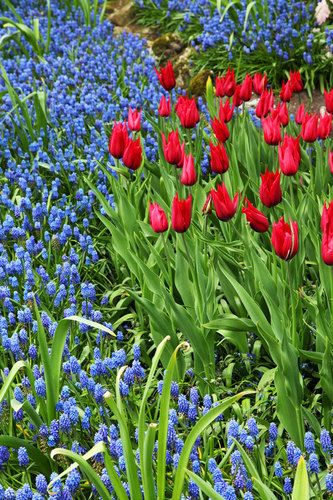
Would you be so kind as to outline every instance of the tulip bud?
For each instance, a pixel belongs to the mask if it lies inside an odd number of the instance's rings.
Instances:
[[[296,139],[290,136],[285,133],[283,143],[279,145],[278,149],[279,153],[279,163],[281,170],[283,174],[289,176],[293,175],[297,172],[301,159],[301,155],[299,143],[299,135]]]
[[[172,90],[175,86],[176,84],[174,72],[173,67],[170,61],[168,61],[166,68],[164,68],[160,67],[160,73],[158,72],[156,68],[155,69],[156,74],[160,82],[164,89],[168,91]]]
[[[290,101],[293,93],[293,89],[290,80],[288,80],[286,84],[285,84],[283,80],[282,87],[280,94],[280,97],[281,101],[288,102]]]
[[[136,109],[133,113],[130,106],[129,110],[128,117],[128,125],[130,130],[135,131],[140,131],[141,111],[141,109],[139,113]]]
[[[179,200],[177,192],[173,200],[171,221],[172,227],[176,232],[181,233],[185,232],[188,228],[190,224],[191,220],[191,193],[186,200]]]
[[[297,93],[302,91],[304,89],[304,85],[301,78],[300,74],[299,69],[297,71],[291,72],[290,70],[290,81],[293,91],[293,92]]]
[[[320,114],[318,129],[318,138],[323,140],[327,138],[330,134],[332,130],[332,115],[328,113],[325,113],[322,117]]]
[[[245,198],[245,202],[247,205],[242,208],[242,213],[245,213],[247,221],[252,229],[257,232],[264,232],[268,230],[269,224],[267,217],[250,203],[248,199]]]
[[[168,228],[168,221],[166,215],[164,211],[157,203],[153,203],[149,202],[149,215],[150,223],[154,232],[159,233],[165,232]]]
[[[231,119],[233,115],[234,108],[235,106],[234,105],[230,106],[230,103],[229,98],[228,98],[223,106],[223,102],[221,99],[219,110],[219,118],[221,122],[229,122]]]
[[[333,89],[331,89],[328,93],[325,88],[324,90],[325,102],[326,107],[326,111],[329,113],[333,113]]]
[[[241,85],[237,85],[235,89],[235,91],[233,95],[233,103],[235,107],[239,107],[242,103],[243,102],[240,96]]]
[[[239,97],[244,101],[249,101],[252,95],[252,77],[248,74],[247,74],[241,86],[239,93]]]
[[[195,98],[190,99],[186,96],[179,96],[178,100],[175,107],[176,112],[180,120],[182,125],[186,128],[194,128],[199,121],[200,121],[200,117],[196,105]]]
[[[332,154],[331,150],[330,148],[328,154],[329,164],[330,170],[333,175],[333,152]]]
[[[115,121],[111,135],[109,143],[109,151],[112,156],[117,159],[122,158],[126,146],[128,142],[128,133],[127,129],[126,124],[116,123]]]
[[[262,118],[262,123],[264,135],[264,139],[267,144],[272,145],[278,145],[281,141],[281,134],[280,121],[279,116],[277,116],[273,119],[270,115],[266,118]]]
[[[229,130],[227,126],[224,122],[219,122],[218,118],[214,117],[214,122],[212,119],[211,121],[212,127],[217,140],[223,143],[229,138]]]
[[[301,104],[298,109],[297,114],[296,112],[295,122],[298,124],[302,124],[305,116],[304,105],[305,104]]]
[[[217,184],[217,192],[212,187],[211,192],[212,198],[217,217],[224,222],[228,221],[235,215],[237,208],[239,196],[237,192],[232,202],[226,188],[225,184],[222,181],[222,185]]]
[[[229,166],[229,160],[224,147],[223,144],[219,144],[215,147],[211,141],[210,140],[211,160],[211,166],[212,172],[216,173],[221,174],[227,171]]]
[[[325,199],[321,220],[321,227],[323,234],[322,238],[321,251],[322,258],[325,264],[333,266],[333,202],[329,203],[328,209],[326,206],[326,201]]]
[[[191,186],[195,184],[197,179],[195,170],[194,165],[194,160],[192,155],[191,152],[188,156],[184,154],[183,170],[182,168],[181,181],[182,183],[187,186]]]
[[[253,78],[253,92],[260,96],[266,89],[267,85],[267,78],[266,73],[263,77],[260,73],[255,73],[254,77]]]
[[[272,172],[268,172],[266,167],[265,174],[261,174],[262,183],[259,190],[259,195],[262,203],[269,208],[276,205],[282,201],[282,193],[280,183],[280,176],[279,169],[277,169],[276,173]]]
[[[303,140],[310,143],[315,141],[317,139],[318,133],[318,114],[316,113],[312,115],[308,113],[306,113],[302,123],[301,133],[302,137]]]
[[[279,257],[287,261],[292,259],[296,254],[298,250],[299,241],[298,232],[298,227],[297,222],[293,222],[289,218],[291,226],[285,222],[283,217],[281,217],[277,224],[274,220],[271,241],[276,252]]]
[[[236,86],[235,82],[234,71],[233,69],[228,68],[225,77],[217,77],[216,80],[216,96],[218,97],[222,97],[226,96],[230,97],[234,94]]]
[[[274,99],[272,89],[269,93],[266,88],[261,95],[261,96],[256,107],[256,111],[255,112],[257,117],[261,118],[267,116],[269,112],[273,110]]]
[[[176,165],[182,160],[182,155],[181,148],[179,140],[178,130],[175,132],[173,131],[169,133],[167,142],[163,133],[161,133],[163,146],[164,155],[167,162],[171,164]]]
[[[140,138],[136,139],[138,140],[133,141],[133,139],[129,139],[129,140],[126,146],[123,157],[123,163],[127,168],[131,169],[136,170],[140,167],[141,163],[142,155],[142,151],[140,142]]]
[[[160,116],[164,117],[168,117],[170,115],[171,111],[171,98],[167,99],[169,100],[167,102],[165,96],[162,96],[159,107],[158,111],[159,111]]]
[[[206,201],[202,210],[203,214],[204,215],[208,215],[212,213],[212,198],[210,192],[207,196],[207,197]]]

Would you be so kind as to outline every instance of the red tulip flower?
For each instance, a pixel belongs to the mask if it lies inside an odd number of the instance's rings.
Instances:
[[[178,168],[182,168],[184,163],[185,151],[185,139],[184,139],[182,144],[181,147],[181,160],[177,163],[176,167]]]
[[[133,141],[133,139],[129,139],[129,140],[126,146],[123,157],[123,163],[127,168],[131,169],[136,170],[140,167],[141,163],[142,155],[142,151],[140,142],[140,138],[136,139],[138,140]]]
[[[260,96],[266,89],[267,85],[267,78],[266,73],[263,77],[260,73],[255,73],[255,74],[253,78],[253,92]]]
[[[153,203],[149,202],[149,215],[150,223],[154,232],[159,233],[165,232],[168,228],[168,221],[166,215],[164,211],[157,203]]]
[[[322,258],[325,264],[333,266],[333,202],[329,203],[328,209],[326,206],[326,201],[325,199],[321,220],[321,227],[323,234],[322,238],[321,251]]]
[[[262,93],[257,105],[255,113],[258,118],[266,117],[271,110],[273,109],[274,99],[272,89],[269,93],[266,88]]]
[[[261,178],[262,182],[259,191],[259,195],[262,203],[269,208],[276,205],[282,201],[282,193],[280,183],[280,173],[278,168],[276,172],[268,172],[266,167],[265,174],[261,174]]]
[[[178,193],[174,196],[172,208],[171,223],[172,227],[176,232],[181,233],[185,232],[188,228],[190,224],[191,220],[191,193],[186,200],[179,200]]]
[[[210,192],[207,196],[206,201],[202,210],[203,214],[204,215],[208,215],[212,213],[212,198]]]
[[[166,68],[164,68],[160,67],[160,74],[156,68],[155,69],[156,74],[160,82],[164,89],[168,91],[172,90],[175,86],[176,84],[174,72],[173,67],[170,61],[168,61]]]
[[[331,89],[328,93],[325,88],[324,90],[325,102],[327,112],[329,113],[333,113],[333,89]]]
[[[139,113],[135,108],[134,112],[133,113],[130,106],[128,116],[128,125],[130,130],[133,131],[140,131],[141,121],[141,109]]]
[[[290,225],[284,221],[284,217],[281,217],[277,224],[274,220],[271,241],[276,252],[279,257],[287,261],[292,259],[296,254],[298,250],[299,242],[298,231],[298,227],[297,222],[293,222],[290,218]]]
[[[197,180],[196,174],[194,166],[194,160],[192,155],[191,152],[188,156],[184,154],[184,159],[181,177],[181,181],[184,185],[189,186],[191,186],[195,184]]]
[[[237,192],[232,202],[226,188],[225,184],[222,181],[222,185],[217,185],[217,192],[212,187],[211,192],[212,198],[217,217],[224,222],[228,221],[235,215],[237,208],[239,196]]]
[[[171,100],[169,97],[168,102],[165,97],[166,96],[162,96],[159,107],[158,112],[159,110],[159,115],[163,117],[167,117],[170,115],[171,111]]]
[[[273,119],[270,115],[266,118],[262,118],[262,123],[264,135],[264,139],[267,144],[272,145],[278,145],[281,141],[281,133],[280,120],[278,115]]]
[[[163,133],[161,133],[162,137],[164,155],[167,162],[171,164],[176,165],[182,160],[182,153],[180,144],[179,139],[178,130],[175,132],[173,131],[169,133],[168,138],[168,142]]]
[[[229,98],[228,98],[225,103],[224,106],[222,101],[221,99],[219,110],[219,118],[221,122],[229,122],[231,119],[233,115],[234,108],[235,106],[234,105],[230,106],[230,103]]]
[[[329,165],[331,173],[333,174],[333,152],[332,154],[331,149],[329,149],[328,157],[329,161]]]
[[[275,109],[271,109],[271,115],[273,122],[277,117],[282,127],[286,127],[289,121],[289,116],[287,106],[285,102],[283,104],[279,103],[278,104]]]
[[[194,128],[199,121],[200,121],[200,117],[196,105],[195,98],[190,99],[186,96],[179,96],[178,100],[175,107],[176,112],[180,120],[182,125],[186,128]]]
[[[285,85],[284,81],[283,80],[282,87],[280,94],[280,100],[284,102],[289,102],[291,99],[293,92],[293,88],[290,80],[289,79]]]
[[[299,136],[295,138],[288,136],[286,132],[282,144],[279,145],[278,151],[279,157],[279,163],[282,173],[287,176],[292,176],[297,172],[301,159],[301,155],[299,143]]]
[[[217,140],[223,143],[229,138],[229,130],[225,122],[221,122],[215,117],[214,116],[214,120],[215,121],[211,120],[212,127]]]
[[[112,156],[117,159],[122,158],[126,146],[128,142],[128,132],[126,124],[127,123],[123,124],[114,122],[114,126],[111,135],[109,143],[109,151]]]
[[[233,104],[237,107],[239,107],[242,103],[243,102],[241,98],[240,97],[240,93],[241,85],[237,85],[235,89],[235,91],[233,95]]]
[[[325,115],[320,115],[319,119],[318,132],[318,138],[321,139],[326,139],[330,134],[332,130],[332,115],[328,113],[323,114]]]
[[[302,124],[305,116],[305,109],[304,104],[301,104],[298,109],[297,114],[296,112],[295,122],[298,124]]]
[[[292,72],[290,70],[290,80],[293,91],[293,92],[297,93],[300,92],[304,89],[304,85],[301,78],[299,70]]]
[[[315,141],[317,139],[318,133],[318,113],[316,113],[312,115],[308,113],[306,113],[304,119],[302,123],[301,133],[302,137],[303,140],[310,143]]]
[[[241,86],[239,94],[240,98],[244,101],[249,101],[252,95],[252,77],[248,74],[247,74]]]
[[[229,166],[229,160],[223,144],[219,144],[215,147],[211,141],[210,140],[211,160],[211,171],[220,174],[222,174],[228,170]]]
[[[248,199],[245,199],[245,203],[248,205],[242,208],[242,213],[245,213],[247,221],[252,229],[257,232],[264,232],[268,230],[269,224],[267,217],[250,203]]]
[[[217,77],[216,80],[216,96],[218,97],[222,97],[226,96],[230,97],[234,94],[236,86],[234,74],[234,70],[229,68],[228,69],[225,76],[226,77]]]

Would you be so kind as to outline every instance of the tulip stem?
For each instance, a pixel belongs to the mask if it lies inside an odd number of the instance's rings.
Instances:
[[[190,265],[194,284],[196,292],[198,308],[199,308],[200,322],[204,323],[203,317],[203,313],[201,305],[202,301],[201,300],[201,296],[198,284],[196,270],[194,267],[193,262],[188,249],[186,242],[184,233],[181,233],[185,250],[187,255],[188,261]]]
[[[292,342],[293,346],[297,348],[298,346],[298,342],[296,336],[296,321],[294,297],[293,291],[291,274],[290,267],[290,263],[291,262],[287,261],[288,282],[289,282],[290,297],[292,312]]]
[[[260,163],[261,147],[261,120],[259,120],[258,138],[258,159],[259,171],[261,170],[260,167]]]
[[[192,144],[191,129],[186,129],[187,136],[189,144],[190,149],[190,153],[192,154],[193,157],[192,147]]]
[[[233,222],[231,222],[231,225],[234,231],[235,231],[239,238],[243,243],[247,248],[248,246],[248,244],[240,233],[235,226]]]
[[[313,169],[312,162],[312,153],[311,146],[309,143],[308,148],[309,164],[310,176],[310,180],[313,194],[314,200],[315,198],[315,186]]]
[[[167,261],[169,277],[170,279],[170,292],[172,296],[173,294],[173,284],[172,273],[169,255],[165,239],[163,233],[161,233],[161,236],[164,248]]]
[[[204,254],[205,270],[207,273],[207,243],[205,240],[204,245]],[[209,216],[205,215],[204,230],[204,237],[206,241],[207,235],[207,231],[208,217]],[[333,289],[332,291],[332,299],[333,297]]]

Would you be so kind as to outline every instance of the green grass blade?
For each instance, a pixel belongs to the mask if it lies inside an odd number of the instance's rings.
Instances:
[[[153,461],[153,452],[155,444],[155,439],[157,427],[157,424],[151,423],[148,427],[147,433],[144,442],[143,453],[142,472],[142,482],[143,486],[144,498],[151,500],[156,499],[155,488],[154,470]]]
[[[191,471],[187,469],[185,469],[186,474],[199,486],[200,490],[206,494],[211,500],[223,500],[223,497],[218,493],[217,493],[211,485],[205,481],[199,476]]]
[[[310,500],[309,485],[307,470],[305,461],[303,456],[301,456],[298,463],[293,490],[292,496],[292,500]]]
[[[116,471],[109,455],[106,451],[104,457],[105,466],[109,477],[113,486],[115,494],[117,495],[117,499],[120,500],[128,500],[128,496]]]
[[[23,360],[19,360],[21,361],[18,361],[14,364],[5,380],[5,381],[0,390],[0,402],[2,402],[14,379],[20,369],[26,366],[26,364]]]

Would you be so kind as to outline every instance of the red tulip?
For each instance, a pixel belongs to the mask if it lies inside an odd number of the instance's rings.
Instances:
[[[229,98],[228,98],[225,103],[224,106],[222,101],[221,99],[219,110],[219,118],[221,122],[229,122],[231,119],[233,115],[234,108],[235,106],[234,105],[230,106],[230,103]]]
[[[275,109],[274,108],[271,112],[271,116],[274,121],[276,117],[279,121],[283,126],[284,127],[286,127],[289,121],[289,116],[287,107],[285,102],[281,105],[279,102]]]
[[[325,115],[320,115],[318,129],[318,138],[321,139],[326,139],[330,134],[332,130],[332,115],[328,113],[323,114]]]
[[[301,135],[303,140],[310,143],[313,142],[317,139],[318,133],[318,113],[316,113],[312,115],[308,113],[306,113],[304,119],[302,123]]]
[[[217,192],[212,187],[211,192],[212,198],[217,217],[221,220],[225,222],[229,220],[233,217],[236,212],[239,198],[239,194],[237,192],[232,202],[227,191],[225,184],[222,181],[222,185],[217,185]]]
[[[302,91],[304,89],[304,85],[301,78],[299,70],[295,71],[292,73],[290,70],[290,80],[293,91],[293,92],[297,93]]]
[[[297,222],[293,222],[289,218],[291,226],[285,222],[282,216],[278,222],[279,223],[273,222],[273,228],[272,232],[271,241],[276,252],[279,257],[287,261],[292,259],[296,254],[298,250],[299,241],[298,232],[298,227]]]
[[[123,124],[114,122],[114,126],[111,135],[109,143],[109,151],[112,156],[117,159],[122,158],[126,146],[128,142],[128,132],[126,124],[127,123]]]
[[[188,228],[190,224],[191,220],[191,193],[186,200],[179,200],[178,193],[174,196],[172,208],[171,223],[172,227],[176,232],[181,233],[185,232]]]
[[[219,144],[215,147],[211,141],[210,140],[211,160],[211,166],[212,172],[216,173],[221,174],[227,171],[229,166],[229,160],[224,147],[223,144]]]
[[[252,229],[257,232],[264,232],[268,230],[269,224],[267,217],[250,203],[248,199],[245,198],[245,202],[247,205],[242,208],[242,213],[245,213],[247,221]]]
[[[332,113],[333,111],[333,89],[331,89],[328,93],[325,88],[324,90],[325,102],[327,112]]]
[[[236,86],[235,82],[234,71],[233,69],[228,68],[225,77],[217,77],[216,80],[216,96],[218,97],[222,97],[226,96],[230,97],[234,94]]]
[[[180,144],[179,139],[178,130],[175,132],[173,131],[169,133],[167,142],[163,133],[161,133],[162,137],[164,155],[167,162],[171,164],[176,165],[182,160],[182,153]]]
[[[237,85],[235,89],[235,91],[233,95],[233,104],[237,107],[239,107],[242,103],[243,102],[241,98],[240,97],[240,93],[241,85]]]
[[[276,205],[282,201],[282,193],[280,183],[280,173],[278,168],[276,173],[272,172],[268,172],[266,167],[265,174],[261,174],[262,182],[259,191],[259,195],[262,203],[267,207],[271,207]]]
[[[184,154],[183,170],[182,168],[181,181],[182,183],[187,186],[191,186],[195,184],[197,179],[195,170],[194,165],[194,160],[192,155],[191,152],[188,156]]]
[[[268,118],[262,118],[262,123],[264,135],[264,139],[267,144],[272,145],[278,145],[281,140],[281,135],[280,120],[278,115],[274,120],[271,116],[266,117]]]
[[[178,168],[182,168],[184,163],[185,151],[185,139],[184,139],[182,144],[181,147],[181,159],[176,166]]]
[[[130,130],[135,131],[140,131],[141,113],[141,109],[139,113],[135,108],[134,112],[133,113],[130,106],[128,116],[128,126]]]
[[[332,154],[331,149],[329,149],[328,157],[329,159],[329,165],[331,173],[333,174],[333,152]]]
[[[204,215],[208,215],[212,213],[212,198],[210,192],[207,196],[206,201],[202,210],[203,214]]]
[[[326,206],[326,201],[325,199],[321,220],[321,227],[323,234],[322,238],[321,251],[322,258],[324,262],[328,265],[333,265],[333,202],[330,202],[328,208]]]
[[[158,111],[159,111],[160,116],[164,117],[168,117],[170,115],[171,111],[171,101],[170,97],[168,101],[165,100],[167,99],[163,96],[162,96],[159,107]]]
[[[305,116],[304,105],[305,104],[301,104],[298,109],[297,114],[296,112],[295,122],[298,124],[302,124]]]
[[[283,80],[282,87],[280,94],[280,97],[281,101],[288,102],[290,101],[293,93],[293,88],[290,80],[287,80],[286,85]]]
[[[168,91],[172,90],[175,86],[176,84],[174,72],[173,67],[170,61],[168,61],[166,68],[164,68],[160,67],[160,74],[156,68],[155,69],[156,74],[160,82],[164,89]]]
[[[256,111],[255,112],[257,117],[262,118],[262,117],[266,117],[269,112],[273,109],[274,99],[272,89],[269,93],[266,88],[261,95],[261,96],[256,107]]]
[[[301,160],[301,156],[299,142],[299,136],[295,138],[288,136],[286,132],[282,144],[278,146],[279,157],[279,164],[282,171],[284,175],[289,176],[294,175],[297,171]]]
[[[249,101],[252,95],[252,77],[248,74],[247,74],[241,86],[239,95],[242,100],[246,102],[247,101]]]
[[[212,127],[217,140],[223,143],[229,138],[229,130],[227,126],[224,122],[220,122],[215,116],[213,120],[215,121],[211,120]]]
[[[129,139],[129,140],[126,146],[123,157],[123,163],[127,168],[131,169],[136,170],[140,167],[141,163],[142,155],[142,151],[140,142],[140,138],[136,139],[138,140],[133,141],[133,139]]]
[[[186,128],[194,128],[199,121],[200,121],[200,117],[196,105],[195,98],[190,99],[186,96],[179,96],[178,100],[175,107],[176,112],[180,120],[182,125]]]
[[[150,223],[154,232],[159,233],[165,232],[168,228],[168,221],[166,215],[164,211],[157,203],[153,203],[149,202],[149,215]]]
[[[267,77],[265,73],[263,77],[260,73],[255,73],[254,77],[253,78],[253,92],[260,96],[266,89],[267,85]]]

